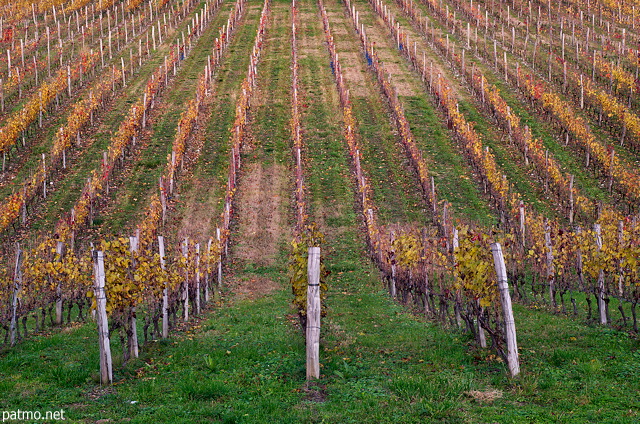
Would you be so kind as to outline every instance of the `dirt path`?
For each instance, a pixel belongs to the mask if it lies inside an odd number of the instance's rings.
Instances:
[[[384,26],[384,21],[374,15],[373,11],[367,3],[363,2],[357,3],[356,1],[355,5],[360,14],[360,22],[364,25],[367,36],[375,45],[378,56],[383,63],[385,68],[392,76],[392,77],[399,96],[411,96],[419,94],[420,85],[416,83],[417,75],[411,71],[400,54],[395,49],[395,43],[391,35],[382,28],[374,24],[377,22]],[[344,8],[342,0],[337,2]]]
[[[238,196],[236,202],[236,216],[238,240],[233,250],[235,259],[244,262],[252,263],[258,266],[264,266],[273,265],[278,258],[279,242],[287,231],[287,218],[283,209],[288,196],[288,170],[285,166],[273,163],[269,164],[255,162],[246,164],[240,182]]]
[[[359,97],[366,97],[370,92],[366,82],[366,70],[360,58],[361,54],[357,40],[353,39],[351,30],[349,26],[345,25],[332,25],[332,31],[336,45],[340,51],[339,58],[344,72],[344,76],[349,82],[349,88],[352,95]],[[340,22],[345,19],[344,12],[337,6],[331,8],[328,2],[325,6],[327,10],[327,14],[331,22]]]
[[[281,278],[273,278],[272,272],[282,275],[286,269],[285,252],[291,236],[292,224],[291,220],[293,183],[291,179],[290,131],[291,43],[291,23],[290,4],[273,3],[258,72],[257,84],[251,103],[249,126],[242,155],[243,159],[234,206],[230,251],[230,270],[228,282],[233,293],[240,298],[256,299],[282,287]]]

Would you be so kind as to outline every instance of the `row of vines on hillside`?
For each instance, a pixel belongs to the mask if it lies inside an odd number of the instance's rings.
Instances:
[[[88,130],[105,110],[109,100],[125,88],[127,78],[126,73],[108,69],[97,82],[90,87],[88,96],[78,101],[73,105],[64,125],[55,133],[49,155],[49,161],[43,160],[42,166],[37,168],[28,180],[24,182],[21,190],[17,190],[0,204],[0,231],[5,231],[12,223],[15,229],[17,217],[22,216],[22,224],[26,221],[28,214],[28,207],[40,194],[45,199],[47,194],[47,182],[62,168],[67,168],[67,151],[74,146],[79,149],[88,147],[88,143],[82,141],[82,132]],[[220,1],[213,5],[213,10],[218,9]],[[145,62],[152,57],[148,53]],[[138,64],[138,69],[142,64],[142,60]],[[131,67],[136,63],[129,63]]]
[[[17,144],[21,138],[26,146],[26,131],[30,128],[35,127],[37,121],[38,127],[42,127],[42,114],[48,114],[58,104],[61,96],[66,92],[70,99],[73,95],[73,85],[81,86],[83,77],[99,65],[104,68],[104,50],[102,46],[102,40],[100,40],[101,48],[97,51],[92,50],[84,53],[80,59],[61,68],[49,79],[41,84],[36,92],[31,95],[21,107],[9,116],[0,129],[0,149],[4,158],[14,148],[18,148]],[[112,72],[122,72],[123,78],[127,70],[124,65],[124,57],[121,57],[121,63],[112,65]],[[109,57],[113,56],[111,49],[111,35],[109,40]],[[151,26],[152,31],[155,35],[155,28],[149,20],[145,23]],[[145,51],[150,52],[150,48],[147,42]],[[139,49],[140,51],[142,38],[139,38]],[[189,3],[196,5],[195,0]],[[154,51],[156,46],[154,37]]]
[[[375,208],[368,179],[360,164],[362,157],[357,134],[357,123],[354,117],[331,30],[329,20],[323,5],[319,2],[333,71],[343,110],[346,140],[354,171],[359,202],[373,259],[389,281],[391,296],[400,296],[404,302],[414,301],[422,306],[424,312],[443,321],[447,321],[449,312],[453,310],[461,326],[463,321],[484,345],[486,330],[490,334],[495,349],[506,359],[505,334],[501,329],[502,323],[498,289],[493,272],[493,260],[486,238],[481,238],[474,231],[457,232],[453,245],[448,245],[445,238],[426,230],[406,229],[388,234],[377,222]],[[361,25],[356,21],[357,11],[347,1],[346,6],[363,46],[363,51],[372,71],[377,75],[380,88],[391,107],[392,113],[400,128],[408,126],[390,76],[385,70]],[[413,140],[409,131],[399,131],[404,145]],[[441,228],[448,218],[441,220],[435,217]],[[433,191],[428,185],[425,195]],[[406,151],[411,155],[411,148]]]
[[[112,327],[110,331],[120,328],[125,359],[137,355],[138,347],[136,325],[137,307],[146,311],[144,325],[145,341],[151,328],[151,337],[165,334],[170,321],[175,326],[179,309],[188,320],[189,302],[193,301],[199,313],[201,290],[207,301],[215,264],[220,263],[222,251],[228,236],[231,208],[241,149],[246,128],[251,95],[255,85],[258,63],[267,25],[270,2],[266,0],[264,5],[247,75],[241,87],[242,93],[237,102],[235,122],[231,137],[232,152],[225,210],[222,217],[224,221],[223,236],[216,241],[210,240],[206,249],[201,249],[199,243],[184,241],[174,248],[165,245],[164,238],[155,236],[160,218],[156,215],[141,224],[136,236],[103,241],[93,250],[95,287],[91,290],[91,260],[87,253],[78,253],[64,242],[49,238],[37,248],[24,254],[18,249],[15,272],[3,279],[2,290],[3,305],[17,305],[3,310],[2,324],[12,345],[20,333],[16,323],[21,319],[26,322],[28,314],[43,311],[39,326],[44,324],[47,306],[51,314],[52,307],[65,299],[69,312],[75,302],[82,312],[85,293],[94,299],[93,308],[104,303]],[[228,46],[230,38],[244,11],[245,0],[238,0],[225,28],[220,32],[221,44],[217,43],[214,62],[208,59],[196,89],[195,99],[182,116],[174,142],[174,153],[168,160],[165,178],[177,177],[177,163],[178,151],[184,153],[185,144],[197,123],[201,102],[209,93],[213,69]],[[151,81],[164,81],[164,75],[154,76]],[[168,67],[162,65],[157,72],[168,72]],[[66,232],[59,232],[56,238],[61,240]],[[97,283],[104,274],[104,287]],[[163,322],[162,334],[159,328],[160,316]],[[155,203],[152,199],[150,210],[156,210]],[[41,291],[30,291],[36,284]],[[195,28],[194,32],[200,32],[202,28]],[[22,334],[26,336],[26,325]]]
[[[510,204],[512,223],[504,228],[513,249],[509,250],[510,274],[516,285],[516,296],[522,296],[525,292],[519,290],[517,284],[522,281],[526,270],[534,271],[532,290],[534,295],[542,296],[541,286],[549,290],[549,302],[556,307],[556,297],[559,293],[564,311],[564,295],[569,291],[575,309],[574,291],[584,291],[588,296],[588,313],[591,318],[591,301],[589,296],[594,296],[597,300],[601,324],[611,321],[607,306],[610,295],[632,304],[633,324],[636,329],[635,309],[639,298],[638,294],[637,263],[632,259],[638,250],[638,226],[636,217],[624,217],[609,208],[601,208],[592,230],[583,230],[579,227],[564,229],[558,223],[550,222],[543,217],[525,209],[521,201],[518,206],[513,200]],[[453,100],[445,82],[438,78],[434,83],[432,73],[426,74],[426,61],[419,59],[415,45],[411,47],[397,22],[384,9],[381,2],[377,2],[376,10],[382,14],[402,49],[422,76],[424,81],[429,81],[431,89],[448,95],[439,98]],[[443,40],[432,37],[432,42],[447,54]],[[587,200],[576,194],[576,202],[588,211]],[[627,320],[623,307],[619,305],[622,323],[626,326]],[[458,112],[453,102],[448,108],[445,101],[445,110]],[[477,94],[488,97],[493,93],[482,90]],[[455,230],[446,235],[450,239],[455,237]],[[424,21],[416,15],[409,13],[418,22]],[[473,80],[471,86],[484,85],[480,79],[480,84]],[[494,95],[493,102],[499,106],[499,99]],[[608,235],[602,244],[601,232]],[[589,281],[585,275],[595,276],[595,280]],[[463,61],[458,63],[464,69]],[[585,252],[578,255],[574,252]],[[404,4],[408,10],[410,5]],[[613,283],[618,278],[617,285]]]
[[[16,266],[12,276],[4,276],[2,299],[15,298],[20,307],[3,309],[3,326],[14,341],[17,330],[13,323],[21,317],[24,323],[31,312],[42,311],[42,326],[47,308],[50,314],[55,303],[57,311],[56,322],[61,323],[60,311],[63,304],[70,310],[75,304],[79,309],[81,318],[86,293],[91,281],[91,260],[88,253],[76,253],[73,236],[87,224],[95,201],[105,193],[116,164],[131,147],[155,104],[155,98],[166,88],[171,70],[180,63],[179,55],[173,50],[169,57],[155,71],[147,83],[143,97],[133,105],[113,138],[108,152],[100,168],[94,172],[70,215],[57,223],[55,234],[25,253],[23,266]],[[191,281],[198,281],[201,274],[205,275],[205,294],[208,293],[209,276],[213,271],[212,264],[220,260],[218,251],[210,242],[201,262],[199,245],[192,243],[182,244],[180,251],[172,261],[167,262],[160,246],[164,244],[160,237],[150,241],[151,225],[147,220],[136,233],[144,235],[101,242],[100,247],[107,259],[107,275],[106,288],[111,312],[118,312],[114,317],[116,328],[122,327],[127,340],[127,355],[137,353],[135,325],[136,308],[145,298],[147,292],[153,297],[164,289],[164,308],[158,308],[149,303],[145,320],[145,331],[152,324],[157,329],[159,311],[165,311],[172,309],[174,318],[177,312],[175,288],[168,280],[176,282],[179,274],[187,286]],[[208,25],[212,14],[218,8],[219,3],[213,8],[206,8],[206,19],[199,19],[189,35],[190,41],[197,39]],[[211,78],[211,70],[208,63],[195,93],[197,98],[193,105],[197,106],[207,89]],[[195,117],[189,115],[190,108],[183,116],[184,131],[191,132]],[[178,131],[174,145],[183,150],[186,134]],[[174,173],[176,164],[174,160],[167,169]],[[19,286],[10,287],[14,281],[19,281]],[[235,24],[240,15],[233,15]]]
[[[297,310],[303,331],[307,326],[308,288],[308,274],[309,248],[320,247],[324,239],[315,222],[309,222],[309,210],[305,187],[304,172],[304,146],[301,121],[301,113],[302,109],[299,82],[298,44],[298,9],[294,0],[292,4],[292,20],[291,24],[292,34],[291,46],[292,56],[291,64],[292,74],[292,82],[291,133],[293,150],[295,190],[295,212],[296,222],[289,261],[289,276],[293,294],[293,303]],[[320,295],[322,307],[326,298],[327,285],[325,279],[326,275],[321,258]],[[327,314],[323,307],[321,312]]]

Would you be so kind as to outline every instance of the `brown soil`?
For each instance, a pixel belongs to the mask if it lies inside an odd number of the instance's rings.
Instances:
[[[347,17],[341,12],[337,13],[327,9],[327,13],[329,18],[332,33],[334,37],[339,58],[350,93],[354,96],[367,96],[370,94],[366,81],[366,71],[359,45],[359,41],[351,31]]]
[[[298,44],[298,58],[300,59],[308,57],[312,57],[316,58],[321,57],[328,57],[328,53],[325,47],[325,41],[324,37],[305,37],[301,30],[303,22],[312,22],[314,19],[319,21],[320,17],[319,14],[307,12],[299,12],[297,30],[298,36],[297,40]]]
[[[251,262],[260,265],[270,265],[275,263],[282,234],[287,225],[282,206],[283,199],[288,191],[287,182],[287,168],[279,164],[250,163],[245,165],[241,178],[239,191],[236,197],[238,234],[238,242],[234,249],[234,256],[241,261]]]
[[[199,181],[198,187],[202,188],[193,190],[189,193],[189,197],[185,201],[185,209],[178,233],[179,240],[185,237],[192,239],[199,239],[203,237],[216,235],[211,226],[213,218],[211,213],[212,207],[218,200],[218,196],[214,186],[210,186],[204,187],[203,181]],[[198,197],[198,193],[202,193],[204,190],[207,194],[203,200]]]
[[[318,383],[308,382],[302,390],[305,394],[305,400],[309,402],[317,403],[321,403],[326,401],[327,394],[326,391],[326,386]]]
[[[503,397],[503,392],[499,390],[490,389],[490,390],[483,391],[471,390],[473,391],[464,392],[466,395],[481,403],[490,403],[498,399]]]
[[[246,279],[239,279],[233,278],[228,282],[231,289],[239,299],[249,299],[253,300],[267,295],[274,291],[279,289],[280,287],[279,283],[267,278],[261,277],[253,277]]]

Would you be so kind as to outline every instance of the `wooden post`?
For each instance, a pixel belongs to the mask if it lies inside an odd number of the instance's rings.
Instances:
[[[395,231],[391,231],[390,237],[391,253],[391,272],[392,272],[390,284],[390,293],[393,299],[396,297],[396,273],[395,256],[395,252],[393,248],[393,244],[395,240]]]
[[[508,65],[506,51],[503,51],[504,68],[504,72],[505,80],[506,81],[508,82]]]
[[[38,63],[36,61],[36,57],[37,56],[33,55],[33,70],[35,71],[36,75],[36,85],[38,85]]]
[[[129,338],[129,351],[130,357],[135,358],[139,357],[139,350],[137,329],[136,310],[135,306],[130,309],[129,315],[129,330],[131,334]],[[130,250],[131,255],[138,250],[138,245],[139,239],[138,235],[134,236],[130,236],[129,238],[130,244],[129,246]],[[133,259],[132,261],[133,266],[135,266]]]
[[[71,91],[71,70],[70,65],[67,65],[67,82],[68,94],[70,98],[72,94]]]
[[[39,128],[42,128],[43,116],[43,103],[42,90],[39,90],[38,95],[39,93],[39,121],[38,119],[39,124]]]
[[[208,303],[210,299],[209,287],[210,275],[208,264],[210,264],[210,262],[208,262],[207,267],[207,271],[205,274],[205,284],[204,293],[205,303]],[[213,242],[212,238],[209,238],[207,247],[208,257],[210,260],[212,242]]]
[[[574,175],[570,175],[569,184],[569,219],[570,224],[572,225],[574,220],[574,198],[573,193],[574,179]]]
[[[47,38],[47,63],[48,75],[50,78],[51,74],[51,63],[50,44],[50,28],[48,27],[46,28]]]
[[[96,316],[97,320],[100,352],[100,358],[101,384],[111,384],[113,379],[112,368],[112,363],[106,307],[105,281],[104,254],[102,251],[93,251],[94,283],[94,295],[96,298],[97,311]]]
[[[200,292],[200,267],[199,269],[200,263],[200,245],[198,242],[195,246],[195,267],[196,265],[195,274],[196,289],[195,302],[196,314],[199,315],[201,311]]]
[[[431,292],[429,283],[428,264],[427,260],[428,258],[429,250],[428,246],[427,229],[423,228],[421,233],[423,249],[422,250],[423,257],[425,258],[423,270],[424,272],[424,291],[425,295],[424,300],[424,311],[427,316],[432,313],[429,304]]]
[[[144,128],[146,127],[146,123],[147,105],[147,93],[145,92],[143,96],[143,111],[142,128]]]
[[[600,324],[605,325],[607,324],[606,308],[606,304],[604,298],[604,293],[605,289],[604,282],[604,270],[600,268],[598,276],[598,281],[597,296],[600,318]],[[593,229],[594,227],[595,239],[598,253],[602,250],[603,245],[601,235],[601,228],[600,224],[594,224]]]
[[[437,218],[437,205],[436,194],[434,177],[432,175],[431,177],[431,187],[432,203],[432,207],[433,217],[435,221]]]
[[[216,228],[216,239],[219,246],[220,247],[220,251],[217,266],[217,283],[218,289],[220,289],[222,282],[222,250],[220,244],[221,239],[221,235],[220,228]]]
[[[165,280],[163,292],[162,317],[162,338],[168,338],[169,326],[168,284]],[[164,236],[158,236],[158,243],[161,267],[164,271],[166,267],[165,254]]]
[[[63,309],[62,290],[61,285],[59,280],[56,287],[56,303],[55,307],[56,313],[56,324],[61,326],[63,318]],[[64,242],[58,241],[56,245],[56,253],[59,257],[58,260],[62,261],[65,251],[65,247]]]
[[[520,200],[519,209],[520,233],[521,233],[522,241],[522,245],[525,246],[526,244],[526,233],[525,212],[525,208],[524,203]]]
[[[189,282],[188,267],[185,267],[185,277],[182,296],[183,298],[183,305],[184,321],[188,321],[189,317]],[[188,263],[188,238],[184,238],[182,245],[182,255]]]
[[[556,305],[555,298],[555,287],[553,262],[554,258],[553,250],[550,231],[550,226],[547,220],[545,223],[545,233],[544,235],[545,239],[546,255],[547,277],[548,282],[549,286],[549,292],[550,302],[553,307],[557,306]]]
[[[173,176],[175,172],[173,174],[172,172],[169,182],[169,194],[173,196],[174,186],[174,180]],[[171,166],[175,171],[176,163],[176,154],[175,150],[172,150],[171,155]]]
[[[514,377],[520,373],[517,345],[515,321],[514,320],[510,295],[508,288],[507,274],[501,247],[499,243],[492,243],[491,246],[497,278],[498,288],[500,295],[500,299],[504,315],[505,335],[507,346],[507,362],[511,376]]]
[[[43,180],[43,196],[45,200],[47,196],[46,183],[46,168],[45,153],[42,153],[42,161],[43,175],[45,176]]]
[[[484,329],[481,325],[479,318],[476,323],[475,322],[477,329],[478,335],[478,339],[481,348],[485,349],[487,348],[486,337]],[[484,308],[482,308],[479,304],[479,300],[476,300],[477,305],[480,311],[481,316],[484,312]]]
[[[581,74],[580,77],[580,108],[583,109],[584,109],[584,91],[583,78],[583,74]]]
[[[619,301],[621,302],[624,294],[624,273],[622,267],[622,262],[620,259],[618,262],[618,294],[620,297]],[[622,220],[618,220],[618,239],[617,237],[618,244],[618,248],[621,249],[623,248],[624,240],[624,224]]]
[[[461,330],[463,323],[462,318],[460,313],[461,301],[461,294],[459,288],[455,293],[455,299],[454,312],[457,326]],[[455,253],[459,247],[459,233],[458,229],[454,227],[452,230],[452,248],[451,252],[455,264]]]
[[[308,265],[307,269],[308,273],[307,310],[306,347],[306,372],[307,380],[320,377],[319,354],[320,329],[321,325],[320,280],[320,247],[310,247],[308,253]]]
[[[15,346],[16,342],[16,335],[18,327],[17,324],[17,311],[19,300],[19,296],[22,286],[22,272],[23,252],[17,243],[15,266],[13,276],[13,290],[11,314],[10,329],[10,346]]]
[[[584,281],[583,266],[582,253],[580,247],[576,251],[576,268],[578,276],[579,290],[584,292]],[[582,230],[580,226],[577,226],[575,230],[575,235],[579,238],[581,234]]]
[[[125,58],[121,57],[121,69],[122,77],[123,87],[126,86],[126,75],[125,68],[124,59]]]
[[[615,151],[612,147],[610,156],[609,173],[608,188],[610,193],[611,193],[613,184],[614,176],[614,171],[615,155]]]

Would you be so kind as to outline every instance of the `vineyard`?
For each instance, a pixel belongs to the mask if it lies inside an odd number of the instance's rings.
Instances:
[[[21,0],[0,2],[0,405],[3,414],[19,410],[63,410],[71,422],[501,422],[638,422],[640,373],[640,99],[640,1],[402,0]]]

